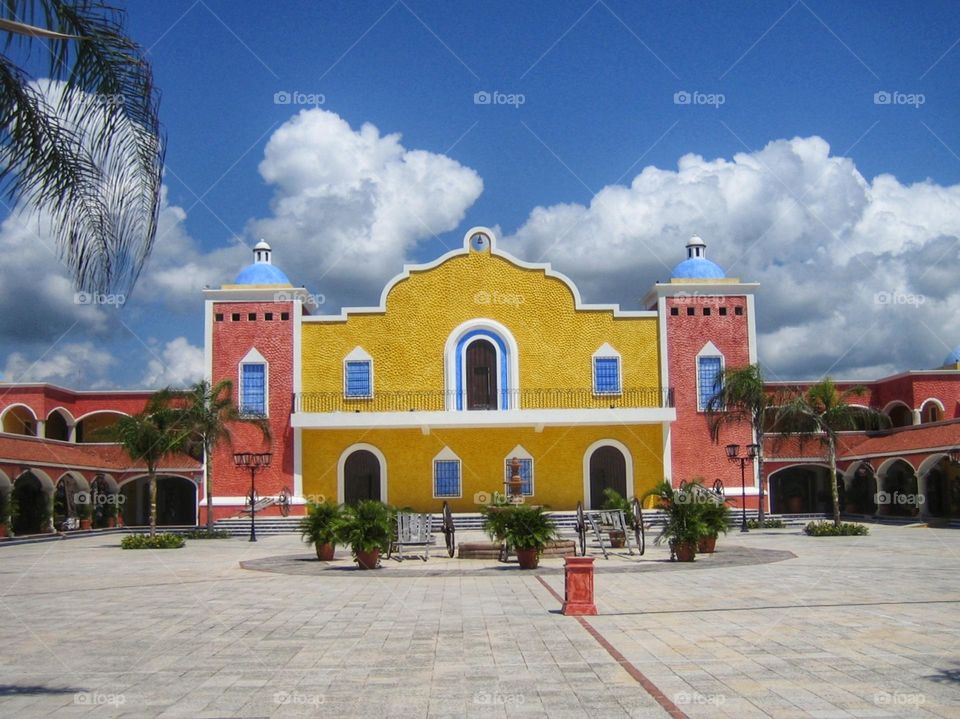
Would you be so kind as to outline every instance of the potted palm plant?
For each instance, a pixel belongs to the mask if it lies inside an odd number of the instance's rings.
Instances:
[[[730,508],[724,501],[719,499],[707,498],[704,502],[700,512],[707,532],[698,539],[698,553],[714,553],[718,536],[721,532],[726,534],[730,527]]]
[[[660,506],[666,513],[666,521],[655,543],[660,544],[667,539],[673,555],[678,561],[694,562],[699,538],[708,533],[706,524],[703,518],[703,509],[704,505],[690,488],[674,489],[669,482],[663,481],[646,496],[658,497]]]
[[[384,503],[374,500],[363,500],[356,505],[344,507],[340,518],[335,525],[336,536],[340,542],[350,545],[355,559],[360,569],[375,569],[379,562],[380,553],[388,548],[392,531],[390,510]]]
[[[517,505],[502,512],[505,516],[503,528],[504,540],[515,549],[521,569],[534,569],[538,566],[540,554],[547,545],[558,536],[555,524],[544,511],[543,506]]]
[[[320,561],[330,561],[334,559],[335,550],[337,539],[337,525],[342,515],[342,508],[337,504],[330,502],[309,502],[306,515],[299,524],[302,539],[307,543],[315,546],[317,556]]]

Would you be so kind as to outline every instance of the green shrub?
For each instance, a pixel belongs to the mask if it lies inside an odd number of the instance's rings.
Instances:
[[[162,533],[151,537],[147,534],[132,534],[124,536],[121,542],[121,549],[170,549],[183,547],[185,543],[183,537],[174,534],[166,533]]]
[[[779,519],[764,519],[763,528],[773,528],[780,529],[786,527],[785,523]],[[759,529],[760,525],[758,519],[748,519],[747,524],[748,528],[753,529]]]
[[[830,521],[811,521],[805,526],[804,531],[808,536],[861,536],[870,534],[867,526],[859,524],[843,522],[837,525]]]
[[[391,511],[387,504],[374,500],[362,500],[356,505],[344,507],[341,515],[334,526],[334,534],[341,543],[350,545],[354,554],[361,552],[370,552],[378,548],[382,551],[387,551],[392,536]]]
[[[188,539],[194,539],[198,540],[209,539],[226,539],[232,536],[227,530],[214,530],[198,529],[181,533],[181,537]]]
[[[520,504],[502,510],[506,519],[504,529],[504,539],[508,545],[520,550],[528,550],[535,549],[539,554],[552,541],[557,538],[556,526],[552,520],[545,512],[543,507]]]
[[[332,502],[323,502],[319,503],[311,502],[307,506],[306,514],[300,522],[299,527],[303,541],[308,544],[337,544],[337,527],[342,518],[343,510],[341,506]]]

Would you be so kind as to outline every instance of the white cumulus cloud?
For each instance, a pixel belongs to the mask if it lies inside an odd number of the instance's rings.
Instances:
[[[867,181],[850,158],[831,155],[828,143],[819,137],[774,140],[758,151],[710,160],[692,154],[681,157],[676,170],[646,167],[627,185],[606,186],[588,204],[563,204],[533,209],[525,223],[501,245],[525,259],[549,261],[572,276],[592,301],[617,301],[633,307],[654,281],[669,279],[671,267],[684,258],[684,244],[691,234],[698,233],[708,242],[708,256],[726,269],[728,275],[762,283],[757,297],[760,357],[772,377],[797,378],[830,373],[836,376],[869,376],[906,369],[937,367],[950,348],[960,342],[960,291],[952,272],[960,260],[960,186],[945,187],[929,181],[907,185],[886,174]]]
[[[140,383],[143,387],[154,389],[165,387],[185,387],[202,379],[204,375],[204,355],[203,348],[192,344],[183,336],[175,338],[153,352]]]

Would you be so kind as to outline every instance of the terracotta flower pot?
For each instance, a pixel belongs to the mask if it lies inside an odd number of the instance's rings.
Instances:
[[[323,561],[331,561],[334,559],[335,549],[335,544],[331,543],[316,543],[315,546],[318,560]]]
[[[520,568],[523,569],[535,569],[538,567],[539,559],[539,551],[536,549],[518,549],[516,551]]]
[[[112,528],[116,527],[116,523],[117,523],[116,517],[111,516],[106,518],[106,527],[108,528]]]
[[[625,534],[621,531],[617,530],[615,531],[610,531],[609,536],[612,548],[624,548],[626,543],[626,539]]]
[[[7,533],[7,528],[5,524],[0,523],[0,538],[4,538],[8,536]]]
[[[366,552],[359,551],[355,552],[356,556],[356,561],[360,569],[376,569],[377,565],[379,561],[380,549],[376,547],[376,549]]]
[[[701,537],[698,542],[697,547],[697,553],[714,553],[717,540],[717,536],[709,536],[707,537]]]
[[[696,545],[693,543],[678,543],[675,548],[675,554],[677,561],[686,562],[690,562],[694,561],[696,553]]]
[[[80,530],[88,530],[92,528],[92,519],[80,519]]]

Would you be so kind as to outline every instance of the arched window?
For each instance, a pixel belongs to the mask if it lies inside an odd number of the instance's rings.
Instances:
[[[239,367],[239,408],[242,415],[267,416],[269,407],[268,396],[268,364],[265,358],[253,347],[241,361]]]
[[[699,411],[706,411],[712,398],[722,390],[722,380],[724,368],[724,356],[712,342],[708,342],[700,351],[696,357],[697,387],[697,405]]]
[[[461,462],[458,456],[446,446],[433,460],[433,496],[438,499],[457,498],[462,497],[462,485]]]
[[[605,343],[592,355],[593,371],[593,390],[595,394],[604,395],[618,395],[622,393],[622,379],[621,356],[610,344]]]
[[[347,355],[344,360],[344,394],[346,398],[358,399],[371,398],[373,394],[373,358],[364,350],[358,346]]]
[[[508,329],[498,322],[487,319],[475,319],[464,323],[455,329],[448,338],[445,350],[445,382],[448,398],[448,409],[463,410],[487,410],[510,409],[517,406],[519,373],[516,343]]]

